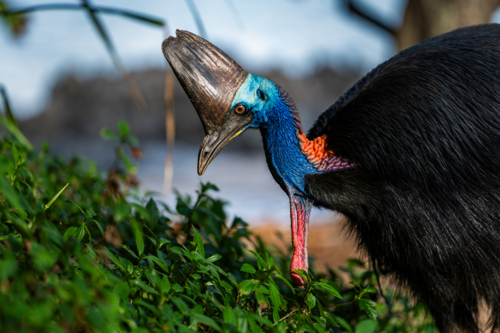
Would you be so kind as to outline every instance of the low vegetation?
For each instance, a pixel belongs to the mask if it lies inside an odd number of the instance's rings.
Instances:
[[[177,193],[177,204],[172,208],[155,199],[154,194],[139,191],[131,156],[139,157],[141,152],[126,123],[120,123],[116,134],[109,130],[101,131],[104,138],[117,141],[116,161],[108,172],[100,171],[93,162],[77,156],[67,161],[51,155],[47,144],[36,153],[25,138],[7,118],[1,118],[9,133],[0,143],[0,332],[191,332],[195,331],[230,332],[436,332],[432,320],[421,305],[413,305],[406,296],[386,290],[383,298],[378,292],[376,275],[356,260],[347,261],[343,279],[332,270],[327,273],[299,272],[309,280],[305,288],[299,289],[291,285],[289,276],[290,252],[281,252],[253,237],[245,222],[237,217],[229,221],[225,211],[226,202],[213,196],[218,188],[211,184],[201,184],[196,199]]]

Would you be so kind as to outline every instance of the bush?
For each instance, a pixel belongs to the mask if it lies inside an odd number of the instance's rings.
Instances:
[[[103,129],[103,137],[118,140],[117,161],[107,173],[98,170],[95,163],[76,157],[67,161],[50,155],[46,144],[39,153],[34,153],[19,132],[0,141],[0,332],[146,332],[151,331],[296,332],[435,332],[434,326],[421,305],[412,307],[409,298],[386,291],[386,301],[378,295],[376,276],[356,260],[348,260],[345,272],[353,282],[346,284],[333,270],[326,274],[299,272],[309,281],[304,289],[291,286],[288,272],[290,253],[280,252],[251,237],[246,223],[237,217],[228,223],[225,211],[225,202],[210,195],[218,189],[213,184],[201,184],[196,200],[178,193],[175,210],[155,200],[153,194],[138,192],[134,166],[126,153],[128,149],[135,157],[141,154],[126,124],[121,122],[118,134]],[[253,244],[250,251],[245,244]]]

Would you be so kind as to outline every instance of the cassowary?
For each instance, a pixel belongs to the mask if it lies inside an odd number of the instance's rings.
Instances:
[[[409,287],[413,295],[426,304],[441,332],[463,330],[478,333],[478,305],[483,302],[491,308],[490,326],[500,329],[500,25],[491,24],[464,28],[436,37],[405,50],[377,67],[359,81],[322,114],[306,136],[293,100],[283,88],[267,79],[248,73],[217,47],[189,32],[177,30],[177,37],[170,37],[162,43],[163,52],[202,120],[206,134],[199,152],[198,171],[200,176],[222,148],[248,128],[258,128],[261,132],[268,166],[274,178],[289,197],[294,251],[291,267],[292,279],[298,287],[306,283],[294,270],[308,268],[307,243],[308,219],[313,205],[333,210],[344,216],[348,227],[356,237],[360,248],[368,254],[370,260],[401,286]]]

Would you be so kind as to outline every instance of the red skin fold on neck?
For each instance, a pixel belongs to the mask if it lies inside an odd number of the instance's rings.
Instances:
[[[304,198],[299,198],[291,194],[290,199],[291,218],[292,226],[292,244],[295,250],[291,262],[291,276],[295,285],[302,288],[306,282],[300,275],[294,272],[294,270],[301,269],[307,272],[309,267],[308,263],[307,242],[310,212],[312,207],[312,202]]]

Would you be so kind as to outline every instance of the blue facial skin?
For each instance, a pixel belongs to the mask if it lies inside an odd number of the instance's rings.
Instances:
[[[259,128],[262,135],[268,166],[274,178],[285,192],[291,195],[297,194],[307,196],[305,189],[305,175],[319,172],[309,163],[301,151],[297,137],[297,128],[292,110],[281,98],[276,84],[262,77],[249,74],[247,78],[235,95],[231,109],[240,104],[244,105],[254,116],[254,121],[248,128]]]

